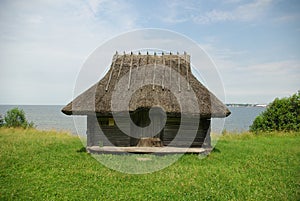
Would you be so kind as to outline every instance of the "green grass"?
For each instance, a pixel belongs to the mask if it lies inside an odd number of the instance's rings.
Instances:
[[[0,130],[0,143],[1,147],[0,154],[0,200],[7,200],[299,200],[300,162],[300,133],[273,133],[260,135],[244,134],[237,136],[227,134],[220,139],[214,152],[200,161],[198,155],[185,155],[172,165],[162,170],[148,174],[135,175],[122,173],[107,168],[99,163],[90,155],[80,150],[83,146],[78,138],[64,133],[59,133],[52,131],[39,131],[32,129],[27,130],[17,129],[1,129]],[[116,156],[106,155],[107,159],[117,157],[122,160],[134,160],[136,156]],[[141,163],[149,164],[149,161],[141,161]],[[168,159],[175,156],[163,156]],[[162,156],[151,156],[154,158]]]

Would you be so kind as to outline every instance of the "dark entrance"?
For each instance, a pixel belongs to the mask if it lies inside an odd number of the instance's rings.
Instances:
[[[157,107],[151,109],[147,108],[139,108],[136,110],[131,114],[131,118],[134,123],[137,127],[144,128],[142,129],[137,128],[133,125],[132,124],[130,129],[131,131],[130,143],[130,146],[137,146],[138,143],[141,138],[158,138],[162,140],[163,138],[164,129],[163,128],[166,117],[166,116],[164,112],[161,108]],[[162,128],[162,130],[158,132],[157,133],[158,128]],[[151,120],[150,118],[151,115]]]

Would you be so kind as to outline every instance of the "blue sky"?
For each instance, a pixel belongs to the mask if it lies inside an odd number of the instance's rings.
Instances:
[[[215,0],[207,1],[202,0],[192,1],[122,1],[90,0],[81,1],[61,0],[0,1],[0,94],[0,104],[67,104],[72,98],[77,76],[86,58],[102,43],[122,33],[141,28],[159,28],[171,30],[185,35],[198,43],[210,56],[216,64],[222,79],[226,94],[226,103],[269,103],[276,97],[288,96],[300,89],[300,2],[296,0],[229,0],[219,1]]]

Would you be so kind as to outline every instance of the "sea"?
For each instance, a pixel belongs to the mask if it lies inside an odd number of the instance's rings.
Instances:
[[[35,124],[36,128],[40,130],[50,130],[67,131],[76,134],[84,135],[86,132],[86,116],[69,116],[62,113],[61,110],[64,106],[62,105],[0,105],[0,113],[3,118],[5,114],[8,110],[17,107],[20,109],[24,110],[27,119]],[[265,110],[265,107],[261,107],[251,106],[243,107],[245,106],[235,107],[230,106],[227,108],[231,111],[231,115],[224,119],[221,124],[214,124],[218,126],[217,131],[224,130],[229,132],[233,132],[237,133],[249,130],[249,127],[252,123],[256,116]]]

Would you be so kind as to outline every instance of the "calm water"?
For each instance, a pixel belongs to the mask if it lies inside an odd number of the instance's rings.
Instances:
[[[225,129],[228,131],[245,131],[249,130],[249,126],[253,123],[253,121],[255,118],[257,116],[267,108],[261,107],[228,107],[231,112],[231,115],[225,119],[225,123],[224,128]]]
[[[77,133],[76,130],[77,129],[79,133],[84,134],[86,130],[86,117],[76,117],[76,127],[72,116],[64,115],[61,111],[62,106],[53,105],[49,106],[45,105],[18,105],[20,106],[12,105],[0,105],[0,113],[3,117],[7,110],[17,107],[23,109],[25,113],[28,120],[34,122],[38,129],[47,130],[51,129],[62,130],[66,130],[70,131],[75,134]],[[228,131],[243,131],[248,130],[256,116],[266,109],[265,108],[259,107],[228,107],[231,112],[232,112],[230,116],[225,119],[225,123],[224,128]]]

